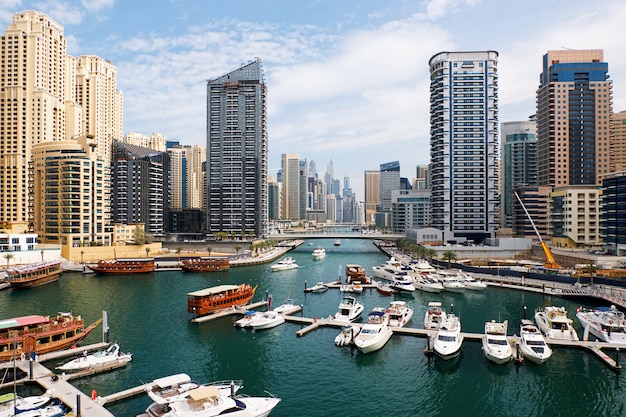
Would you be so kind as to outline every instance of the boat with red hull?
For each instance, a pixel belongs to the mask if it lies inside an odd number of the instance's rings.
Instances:
[[[7,269],[7,280],[12,288],[30,288],[46,284],[58,280],[60,275],[63,272],[60,261],[54,261],[52,262],[42,262],[18,266]]]
[[[180,265],[182,270],[189,272],[214,272],[226,270],[230,268],[230,263],[228,258],[222,257],[203,257],[199,258],[194,258],[182,260]]]
[[[116,274],[124,274],[147,273],[155,271],[155,263],[154,258],[119,258],[121,259],[109,260],[100,260],[97,265],[87,265],[88,268],[99,274],[111,275]]]
[[[244,305],[252,299],[258,286],[252,287],[248,284],[242,284],[238,285],[222,285],[188,293],[188,312],[197,315],[206,315],[233,307]]]
[[[33,353],[38,355],[68,348],[75,345],[88,335],[103,319],[98,320],[87,327],[81,316],[75,316],[69,312],[58,313],[55,317],[32,315],[0,320],[0,361],[7,361],[24,356],[28,357]]]

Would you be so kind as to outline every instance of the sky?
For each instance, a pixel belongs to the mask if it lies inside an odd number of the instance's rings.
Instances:
[[[333,160],[335,178],[348,177],[358,200],[364,200],[364,170],[378,170],[381,163],[400,161],[401,177],[415,178],[416,166],[429,164],[429,58],[442,51],[498,51],[499,122],[524,121],[535,112],[535,94],[542,69],[542,56],[551,49],[603,49],[613,86],[613,111],[626,111],[626,56],[624,44],[626,5],[623,0],[524,0],[119,0],[0,0],[0,25],[3,31],[11,23],[13,14],[29,9],[43,12],[63,26],[70,56],[95,55],[111,61],[117,68],[117,86],[124,94],[124,133],[135,132],[148,135],[157,132],[186,145],[206,144],[206,82],[230,72],[257,58],[261,58],[268,91],[269,174],[274,177],[280,168],[280,154],[293,153],[314,162],[321,177],[325,174],[328,163]]]

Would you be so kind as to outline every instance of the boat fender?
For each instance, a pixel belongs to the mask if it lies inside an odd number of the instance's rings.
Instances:
[[[91,398],[94,402],[97,398],[97,393],[95,389],[92,389],[91,394]]]
[[[609,324],[613,324],[613,320],[609,320]]]
[[[315,324],[317,321],[317,316],[315,316],[313,320]]]
[[[62,324],[63,329],[64,328],[67,327],[67,323],[65,322],[63,323]]]

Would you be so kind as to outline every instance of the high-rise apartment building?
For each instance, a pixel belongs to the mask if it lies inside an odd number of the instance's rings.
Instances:
[[[93,55],[80,56],[74,60],[75,68],[75,101],[83,110],[82,124],[80,128],[81,134],[86,134],[88,138],[91,138],[96,146],[96,152],[104,161],[110,161],[113,140],[120,140],[123,136],[123,97],[121,92],[117,90],[116,79],[117,68],[108,61]]]
[[[622,111],[617,113],[612,114],[611,121],[611,127],[610,131],[612,147],[613,152],[610,159],[611,161],[610,172],[612,173],[626,171],[626,111]]]
[[[169,181],[171,185],[170,206],[172,210],[193,209],[204,209],[204,198],[205,172],[204,168],[206,161],[206,147],[199,145],[181,145],[176,142],[168,142],[167,151],[169,155],[170,163]]]
[[[388,163],[380,164],[380,211],[384,211],[387,212],[391,210],[391,203],[392,199],[391,195],[393,190],[399,190],[401,181],[400,178],[400,166],[399,161],[394,161]]]
[[[110,246],[113,232],[110,220],[110,205],[109,162],[103,159],[96,153],[95,145],[84,136],[76,140],[45,142],[33,145],[30,171],[33,187],[32,199],[33,213],[32,223],[34,232],[38,234],[40,241],[62,245],[62,256],[68,258],[67,247],[90,246]]]
[[[364,182],[365,188],[364,192],[365,200],[365,224],[369,226],[375,224],[375,217],[377,209],[380,204],[380,171],[376,170],[366,170],[364,173]]]
[[[236,70],[215,79],[209,80],[207,84],[207,214],[209,231],[245,234],[252,232],[258,237],[265,237],[268,232],[268,152],[266,86],[260,59],[256,59]]]
[[[297,220],[301,219],[300,214],[301,192],[300,163],[299,154],[281,154],[281,169],[283,182],[282,191],[282,202],[281,206],[282,210],[281,218],[288,220]]]
[[[498,53],[494,51],[478,51],[474,52],[441,52],[430,58],[430,121],[431,161],[429,170],[431,179],[433,226],[443,231],[446,240],[465,239],[480,241],[487,237],[493,237],[497,229],[499,192],[498,175],[499,140],[498,133],[498,82],[497,63]]]
[[[501,182],[501,228],[513,228],[513,207],[517,202],[514,192],[517,187],[529,186],[533,187],[537,185],[537,149],[536,124],[534,118],[528,121],[508,122],[502,123],[501,131],[502,135]]]
[[[600,177],[610,172],[610,118],[612,111],[612,84],[608,72],[608,63],[603,62],[603,50],[560,50],[550,51],[543,56],[543,67],[537,92],[537,128],[538,184],[556,187],[571,185],[599,185],[601,181]]]
[[[122,142],[133,145],[151,149],[157,151],[162,152],[166,152],[167,146],[167,138],[163,135],[159,133],[152,133],[150,136],[134,132],[130,132],[123,136]]]
[[[143,223],[145,232],[151,235],[164,235],[164,225],[169,224],[169,211],[168,200],[163,198],[169,194],[167,173],[169,172],[169,161],[168,154],[150,149],[118,141],[114,141],[112,149],[111,173],[111,195],[112,217],[114,222],[126,224]]]

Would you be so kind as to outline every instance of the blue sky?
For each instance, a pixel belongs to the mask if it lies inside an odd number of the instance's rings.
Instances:
[[[184,144],[205,144],[206,80],[222,75],[257,57],[261,57],[268,87],[268,121],[271,176],[280,168],[280,154],[295,153],[315,162],[321,176],[332,158],[337,179],[348,175],[359,200],[363,199],[363,170],[377,169],[381,163],[400,160],[402,177],[414,178],[415,166],[429,163],[429,58],[440,51],[498,50],[500,122],[526,120],[535,110],[535,97],[543,54],[552,49],[603,49],[613,84],[613,111],[626,110],[626,55],[623,44],[626,4],[621,0],[590,1],[586,0],[513,1],[493,0],[165,0],[0,0],[0,23],[4,31],[14,13],[24,10],[40,10],[65,27],[69,55],[94,54],[110,60],[117,67],[118,87],[124,93],[124,132],[161,133]]]

